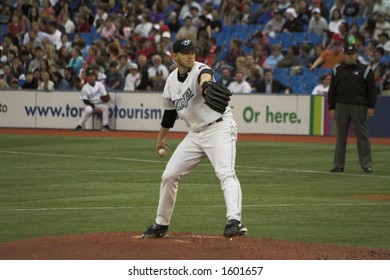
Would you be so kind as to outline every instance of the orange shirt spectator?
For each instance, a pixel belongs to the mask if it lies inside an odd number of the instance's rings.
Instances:
[[[311,70],[313,70],[320,66],[322,68],[334,68],[337,64],[341,64],[344,60],[344,54],[342,50],[342,46],[340,42],[336,41],[332,44],[332,49],[330,49],[324,50],[311,67]]]

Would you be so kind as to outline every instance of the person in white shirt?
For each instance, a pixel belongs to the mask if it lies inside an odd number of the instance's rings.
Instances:
[[[148,37],[151,32],[153,25],[144,15],[140,15],[137,17],[140,22],[135,28],[134,31],[137,35],[143,38],[144,38]]]
[[[58,30],[57,25],[58,23],[54,21],[53,21],[48,24],[48,29],[50,36],[49,40],[50,40],[52,44],[56,47],[56,50],[59,50],[62,46],[62,42],[61,38],[62,32]]]
[[[235,77],[235,81],[231,82],[228,87],[228,89],[234,93],[241,93],[248,94],[252,92],[252,90],[251,86],[245,79],[243,72],[239,71],[237,71]]]
[[[157,54],[152,57],[152,67],[151,65],[148,69],[148,75],[150,80],[154,81],[156,76],[157,71],[161,71],[163,74],[165,80],[168,78],[169,72],[168,68],[163,64],[162,63],[162,57],[158,54]]]
[[[132,92],[136,91],[137,88],[141,81],[141,76],[139,72],[138,71],[138,65],[135,63],[131,63],[129,70],[129,72],[126,77],[124,89],[125,92]]]
[[[320,77],[322,78],[320,79],[321,83],[314,88],[312,92],[312,95],[322,95],[326,96],[328,92],[331,79],[331,73],[326,73]]]

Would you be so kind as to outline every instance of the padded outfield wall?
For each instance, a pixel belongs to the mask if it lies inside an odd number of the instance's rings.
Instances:
[[[239,126],[239,133],[260,134],[316,135],[334,135],[334,123],[329,117],[326,98],[320,96],[298,95],[271,95],[251,94],[249,95],[234,95],[230,103],[236,120]],[[0,127],[35,128],[71,129],[77,125],[83,109],[83,105],[78,92],[51,92],[29,91],[2,91],[0,95]],[[157,131],[163,112],[161,108],[161,93],[121,93],[111,93],[112,98],[110,102],[110,126],[117,130],[144,131]],[[380,96],[378,99],[375,117],[369,120],[370,135],[376,137],[390,137],[390,96]],[[187,131],[182,121],[177,121],[172,131]],[[92,129],[92,118],[87,122],[86,129]]]

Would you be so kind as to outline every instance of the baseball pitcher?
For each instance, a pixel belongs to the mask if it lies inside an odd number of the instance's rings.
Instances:
[[[169,131],[174,125],[177,115],[184,121],[189,130],[186,136],[173,153],[162,175],[159,203],[155,223],[149,226],[142,236],[144,238],[160,238],[166,236],[174,208],[180,179],[196,167],[206,156],[210,161],[220,182],[225,201],[227,222],[223,233],[225,237],[232,237],[245,235],[247,230],[242,223],[241,211],[242,207],[242,196],[240,184],[235,172],[237,126],[232,116],[232,112],[228,104],[231,94],[227,88],[214,82],[213,72],[207,65],[195,61],[195,47],[192,41],[188,39],[174,41],[173,48],[173,57],[178,67],[169,75],[163,92],[162,103],[164,112],[159,133],[156,144],[156,152],[160,155],[164,154],[160,151],[168,148],[166,137]]]

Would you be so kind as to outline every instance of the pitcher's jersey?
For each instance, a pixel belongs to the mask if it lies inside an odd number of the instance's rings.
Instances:
[[[84,100],[88,100],[93,104],[99,104],[103,103],[100,98],[100,96],[104,96],[107,95],[107,92],[103,84],[104,83],[98,82],[96,81],[94,86],[92,86],[88,83],[84,84],[82,88],[80,96],[80,99]]]
[[[206,65],[199,62],[195,62],[186,79],[183,83],[178,80],[178,70],[177,68],[169,75],[163,92],[162,107],[166,110],[171,110],[175,109],[180,117],[192,131],[198,131],[205,127],[209,124],[220,118],[223,115],[209,108],[206,104],[201,92],[201,89],[199,83],[199,76],[202,70],[208,69],[212,70]],[[227,107],[224,115],[228,114],[231,115],[230,107]]]

